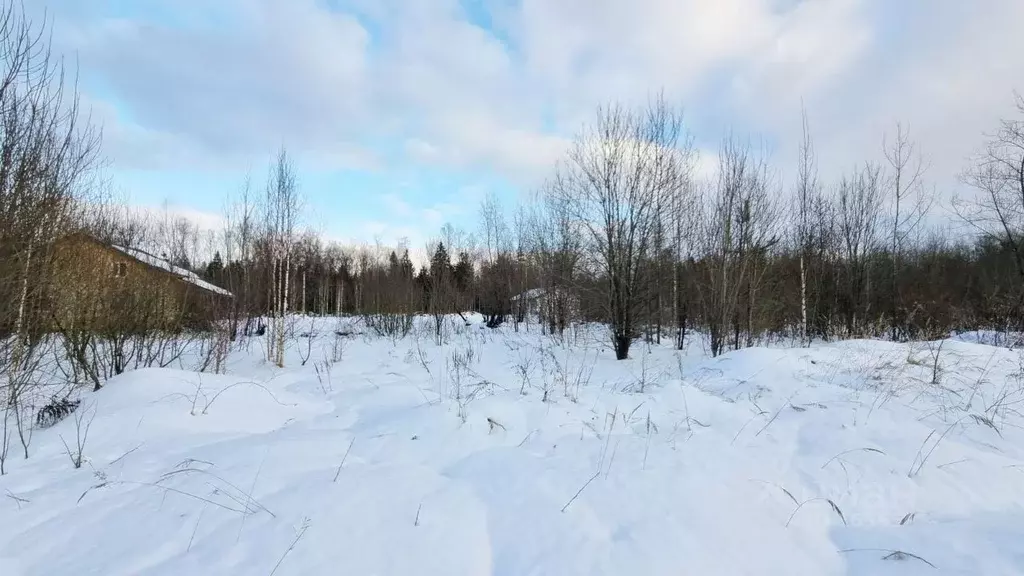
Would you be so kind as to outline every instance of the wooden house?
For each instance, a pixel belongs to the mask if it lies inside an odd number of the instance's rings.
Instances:
[[[55,330],[77,329],[125,332],[156,330],[175,330],[187,327],[200,327],[210,321],[226,314],[233,296],[230,292],[203,280],[196,274],[142,250],[104,243],[86,234],[78,233],[59,238],[52,249],[51,286],[48,302]]]

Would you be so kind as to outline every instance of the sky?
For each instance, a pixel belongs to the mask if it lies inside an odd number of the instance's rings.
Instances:
[[[510,207],[541,185],[579,127],[604,103],[643,104],[656,91],[681,108],[700,154],[699,171],[711,170],[721,138],[729,132],[765,144],[784,186],[795,168],[803,108],[807,111],[823,180],[832,179],[861,161],[881,159],[883,137],[899,121],[909,126],[928,167],[925,182],[943,196],[965,193],[956,177],[999,120],[1013,112],[1014,90],[1024,91],[1024,1],[1011,0],[26,0],[27,11],[51,21],[54,47],[77,67],[82,100],[104,131],[105,172],[114,190],[142,208],[167,205],[207,226],[216,226],[230,196],[240,190],[248,174],[259,187],[276,152],[284,146],[295,160],[306,225],[335,240],[423,246],[446,221],[470,230],[476,226],[480,201],[491,193]]]

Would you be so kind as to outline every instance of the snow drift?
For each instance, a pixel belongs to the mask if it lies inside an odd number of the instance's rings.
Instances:
[[[616,362],[597,328],[583,328],[562,340],[531,332],[463,326],[441,347],[426,334],[395,341],[362,335],[347,337],[339,363],[319,351],[336,346],[333,320],[323,319],[309,342],[296,331],[285,370],[263,363],[259,344],[232,352],[226,376],[154,368],[114,377],[101,392],[83,394],[79,410],[51,428],[35,431],[29,460],[9,461],[10,473],[0,479],[0,572],[4,576],[180,574],[528,575],[741,574],[761,575],[1024,574],[1024,437],[1019,407],[1024,398],[1020,355],[1016,351],[963,341],[907,344],[856,341],[802,348],[754,348],[707,359],[696,340],[684,354],[659,345],[637,345],[629,361]],[[80,445],[82,467],[71,464]]]

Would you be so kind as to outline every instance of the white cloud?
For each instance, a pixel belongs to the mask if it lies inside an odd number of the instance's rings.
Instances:
[[[89,10],[62,0],[76,20],[57,19],[63,45],[78,49],[84,76],[117,101],[117,109],[101,103],[97,108],[108,123],[108,149],[118,165],[164,168],[185,164],[204,166],[269,152],[284,142],[318,168],[384,169],[383,161],[361,146],[366,140],[383,141],[421,165],[492,171],[524,187],[544,176],[581,121],[590,120],[594,105],[611,100],[640,102],[659,89],[684,105],[706,148],[728,130],[764,132],[779,146],[773,159],[784,168],[794,162],[802,99],[808,106],[824,172],[833,172],[878,155],[882,132],[898,118],[909,122],[933,164],[932,179],[949,184],[965,156],[1008,105],[1012,88],[1024,88],[1024,38],[1016,29],[1024,14],[1020,0],[905,0],[541,0],[487,3],[496,33],[469,22],[457,0],[351,0],[352,13],[336,12],[313,0],[226,0],[219,2],[157,0],[156,4],[181,17],[175,25],[102,17],[96,0]]]
[[[1013,90],[1024,88],[1024,37],[1016,31],[1024,17],[1024,3],[1007,0],[987,0],[969,5],[950,1],[928,3],[927,13],[917,12],[907,17],[921,22],[898,33],[898,44],[890,51],[878,49],[849,77],[828,87],[828,101],[819,100],[811,110],[825,171],[833,172],[850,167],[857,159],[881,159],[883,133],[892,133],[898,120],[908,125],[929,166],[927,177],[944,194],[960,186],[956,177],[987,134],[1012,110]],[[799,128],[799,116],[794,114],[789,129],[778,129],[791,140]]]
[[[176,14],[194,14],[185,25],[172,25],[159,22],[100,17],[71,21],[59,19],[55,22],[60,47],[76,50],[89,85],[101,85],[115,97],[119,114],[113,116],[112,108],[101,112],[108,121],[114,116],[115,128],[109,135],[116,161],[133,166],[165,165],[167,154],[180,161],[180,149],[194,150],[211,161],[235,161],[263,155],[283,144],[298,152],[314,154],[319,161],[335,159],[343,167],[352,163],[353,135],[359,132],[372,92],[366,91],[368,32],[350,15],[325,11],[311,0],[280,1],[274,0],[231,1],[213,5],[188,0],[183,4],[167,5]],[[229,17],[229,26],[211,26],[206,20]]]
[[[228,225],[228,221],[223,215],[199,210],[186,206],[167,204],[160,206],[129,204],[126,208],[127,214],[132,217],[155,223],[160,222],[172,222],[183,219],[195,226],[202,233],[219,233],[225,230]]]
[[[400,217],[410,217],[413,213],[413,208],[404,200],[395,194],[391,193],[382,196],[381,200],[387,209],[392,215]]]
[[[431,240],[437,236],[442,226],[469,214],[474,214],[483,190],[474,186],[468,186],[457,191],[445,201],[434,201],[426,205],[416,205],[398,193],[384,193],[377,198],[380,208],[379,217],[354,220],[346,223],[340,228],[336,226],[322,226],[327,236],[344,244],[361,245],[380,245],[389,249],[402,245],[407,246],[415,260]]]
[[[704,149],[696,151],[696,155],[693,167],[692,178],[696,181],[712,181],[718,173],[719,165],[719,157],[717,151]]]
[[[867,2],[860,0],[821,0],[812,2],[801,2],[789,13],[773,18],[773,32],[758,43],[732,85],[736,89],[737,107],[763,111],[767,103],[773,108],[792,108],[794,102],[814,95],[838,81],[870,46],[873,31],[866,15]]]
[[[429,142],[418,138],[411,138],[405,141],[405,150],[407,155],[415,161],[426,164],[434,164],[442,159],[443,155],[439,149]]]
[[[456,111],[435,113],[432,130],[442,145],[420,142],[415,143],[414,154],[417,159],[463,168],[474,168],[487,167],[518,183],[534,183],[544,176],[567,148],[569,142],[565,138],[516,127],[500,122],[500,118],[492,113],[460,113]]]

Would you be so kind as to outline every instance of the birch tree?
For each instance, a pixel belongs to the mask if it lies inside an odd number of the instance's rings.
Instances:
[[[5,459],[13,422],[27,459],[33,422],[30,390],[38,381],[48,311],[44,305],[53,295],[50,279],[50,250],[57,237],[75,229],[82,201],[89,190],[89,177],[97,164],[100,136],[80,109],[77,81],[63,66],[61,58],[51,52],[49,25],[30,21],[19,3],[5,1],[0,8],[0,409],[3,413],[0,459]]]
[[[265,214],[264,220],[266,241],[270,255],[270,277],[268,298],[271,319],[267,339],[267,357],[279,367],[284,367],[284,358],[287,317],[289,310],[289,291],[294,254],[295,232],[299,216],[300,202],[297,190],[294,169],[286,150],[282,149],[270,170],[266,187]]]
[[[801,342],[805,345],[809,345],[807,287],[810,259],[813,243],[813,231],[812,214],[814,202],[819,190],[816,156],[805,109],[802,113],[802,137],[800,146],[796,198],[796,243],[798,252],[800,273],[800,328]]]

